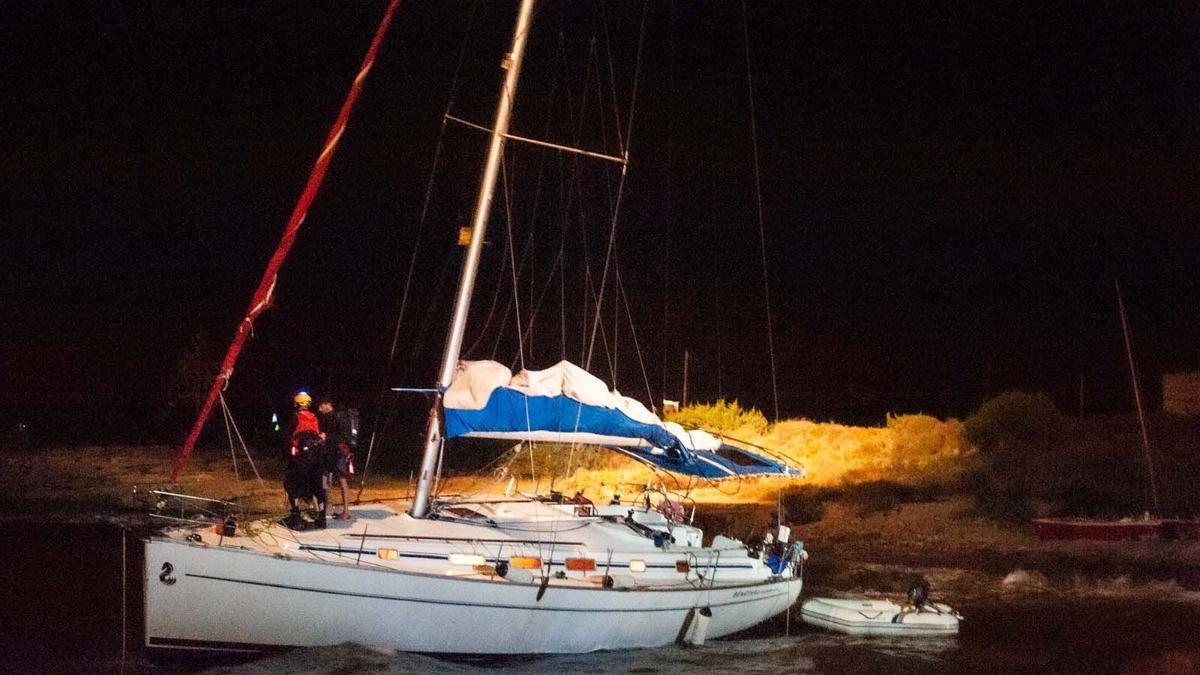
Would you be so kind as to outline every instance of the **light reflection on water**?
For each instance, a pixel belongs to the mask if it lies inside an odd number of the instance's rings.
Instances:
[[[884,672],[891,674],[973,673],[1200,673],[1200,646],[1142,644],[1131,650],[1130,640],[1113,634],[1126,627],[1096,625],[1094,636],[1099,641],[1115,641],[1107,648],[1097,648],[1089,639],[1063,646],[1040,641],[1027,642],[1029,635],[995,635],[981,641],[971,637],[872,638],[847,636],[808,630],[798,635],[755,639],[711,641],[702,648],[669,647],[630,651],[539,657],[514,657],[485,660],[442,660],[413,654],[377,652],[351,643],[330,648],[301,650],[237,666],[214,669],[208,673],[249,673],[257,675],[303,672],[376,673],[462,672],[565,673],[847,673]],[[1137,639],[1154,639],[1154,635],[1133,635]]]
[[[782,635],[782,623],[772,622],[768,629],[781,631],[765,637],[715,640],[698,649],[677,647],[575,655],[445,660],[410,654],[373,651],[358,645],[302,650],[211,672],[227,673],[358,672],[398,673],[439,671],[456,672],[574,673],[578,672],[673,673],[844,673],[885,672],[890,674],[971,673],[1200,673],[1200,606],[1193,603],[1126,598],[1119,601],[1103,598],[1096,600],[1002,602],[961,608],[967,616],[957,637],[867,637],[842,635],[793,624],[794,634]]]

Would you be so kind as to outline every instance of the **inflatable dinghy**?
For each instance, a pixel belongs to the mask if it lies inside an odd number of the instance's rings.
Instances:
[[[817,598],[812,598],[802,604],[800,617],[808,624],[852,635],[896,636],[901,635],[953,635],[958,633],[961,616],[946,604],[925,601],[919,608],[913,605],[903,606],[888,600]]]

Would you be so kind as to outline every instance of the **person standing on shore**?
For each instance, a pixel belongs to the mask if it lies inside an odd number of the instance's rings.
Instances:
[[[349,520],[348,478],[353,472],[353,452],[356,432],[355,425],[348,411],[336,406],[332,398],[328,395],[322,396],[318,407],[320,425],[324,430],[325,450],[327,461],[325,477],[326,481],[326,488],[331,488],[333,479],[340,483],[342,499],[342,511],[335,517],[339,520]]]

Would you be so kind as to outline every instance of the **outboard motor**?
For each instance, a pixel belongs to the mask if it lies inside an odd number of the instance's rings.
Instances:
[[[907,593],[907,597],[908,603],[919,611],[924,609],[928,601],[930,592],[930,584],[925,578],[921,577],[914,580],[909,586]]]

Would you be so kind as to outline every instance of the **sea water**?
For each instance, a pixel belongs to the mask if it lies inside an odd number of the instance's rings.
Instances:
[[[1020,569],[997,575],[972,570],[930,569],[937,599],[953,604],[965,617],[957,637],[851,637],[802,625],[796,610],[729,639],[710,640],[701,648],[676,647],[558,656],[442,659],[350,643],[257,656],[149,655],[141,645],[140,540],[128,535],[124,551],[125,585],[122,589],[122,531],[110,524],[52,525],[8,522],[0,525],[0,564],[6,575],[5,601],[0,603],[0,648],[6,672],[100,672],[334,673],[490,672],[767,673],[938,673],[943,672],[1200,673],[1200,593],[1169,581],[1137,582],[1125,578],[1057,581]],[[814,577],[802,597],[838,591]]]

